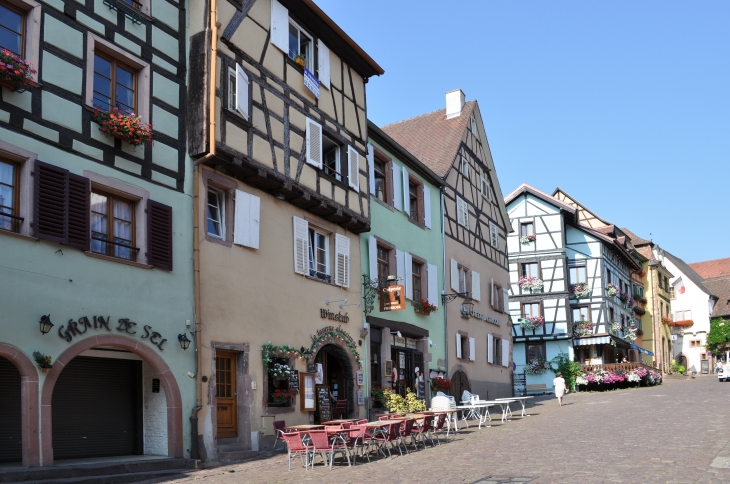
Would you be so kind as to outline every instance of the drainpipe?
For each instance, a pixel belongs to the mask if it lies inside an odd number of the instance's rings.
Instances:
[[[200,165],[215,156],[215,131],[216,127],[215,110],[217,43],[218,38],[217,5],[216,0],[209,0],[210,9],[209,14],[209,29],[211,33],[211,45],[209,79],[209,114],[208,137],[208,154],[194,161],[194,196],[193,215],[194,219],[193,230],[195,314],[195,339],[197,387],[196,404],[191,413],[191,457],[199,460],[198,435],[198,413],[202,407],[203,393],[200,371],[202,367],[202,355],[200,349],[202,345],[202,338],[201,334],[202,324],[200,296],[200,229],[199,186],[201,182],[200,171]]]
[[[446,290],[446,275],[447,268],[446,264],[445,241],[445,227],[444,218],[445,214],[444,199],[445,187],[441,187],[440,194],[440,210],[442,229],[442,253],[443,257],[442,288],[442,294],[445,294]],[[445,364],[445,372],[447,379],[449,376],[448,371],[449,371],[448,348],[448,324],[446,304],[442,301],[441,304],[443,308],[444,320],[444,332],[445,358],[444,356]]]

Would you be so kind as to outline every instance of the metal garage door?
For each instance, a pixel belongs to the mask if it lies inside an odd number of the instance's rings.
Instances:
[[[52,401],[53,439],[54,459],[67,459],[142,454],[142,431],[141,361],[87,357],[75,357],[61,373],[55,386]]]
[[[5,358],[0,357],[0,463],[15,462],[20,462],[22,458],[21,419],[21,376],[15,365]]]

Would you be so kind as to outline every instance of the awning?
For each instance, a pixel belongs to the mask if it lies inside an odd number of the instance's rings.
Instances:
[[[645,349],[634,344],[633,344],[629,347],[632,349],[634,349],[649,356],[654,356],[654,353]]]
[[[601,337],[578,338],[574,338],[574,346],[582,346],[606,344],[610,344],[610,336],[599,336]]]

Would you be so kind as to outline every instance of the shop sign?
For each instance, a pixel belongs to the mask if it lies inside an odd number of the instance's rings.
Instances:
[[[60,325],[58,332],[58,336],[70,343],[74,337],[85,333],[90,329],[105,329],[110,332],[112,331],[110,324],[114,327],[110,316],[92,316],[93,322],[93,326],[88,317],[84,316],[75,321],[71,318],[67,325]],[[162,338],[161,334],[152,330],[151,325],[143,325],[144,334],[140,334],[140,338],[145,339],[149,338],[150,343],[158,347],[159,351],[163,351],[162,345],[168,340]],[[119,318],[117,322],[116,330],[131,335],[138,334],[134,329],[137,323],[130,321],[128,318]]]
[[[304,85],[318,100],[320,96],[320,84],[318,79],[314,75],[308,68],[304,67]]]
[[[501,325],[500,321],[497,319],[477,312],[473,310],[472,310],[470,314],[473,317],[490,323],[499,326]]]
[[[406,348],[411,349],[417,349],[417,341],[414,339],[410,338],[406,338]]]
[[[313,335],[309,335],[311,336],[313,342],[318,340],[319,338],[327,333],[334,332],[348,344],[348,346],[353,347],[357,346],[356,342],[351,336],[351,335],[342,329],[341,326],[336,327],[332,326],[328,326],[320,329]]]
[[[335,313],[325,308],[320,308],[320,316],[322,319],[326,319],[347,324],[349,321],[349,317],[347,312],[343,313],[341,312]]]
[[[380,312],[402,310],[406,309],[406,301],[404,287],[403,285],[391,285],[393,286],[388,286],[381,289],[380,300]]]

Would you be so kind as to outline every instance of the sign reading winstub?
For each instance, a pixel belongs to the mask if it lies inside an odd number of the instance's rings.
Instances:
[[[397,311],[406,309],[406,299],[403,285],[391,285],[381,289],[380,300],[380,311]]]
[[[310,90],[317,100],[320,96],[320,85],[319,81],[310,70],[306,67],[304,67],[304,84],[306,88]]]

